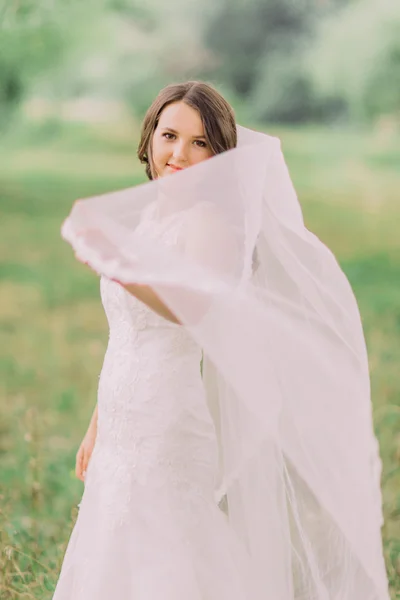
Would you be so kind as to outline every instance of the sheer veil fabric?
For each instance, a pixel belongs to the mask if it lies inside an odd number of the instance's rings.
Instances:
[[[203,349],[203,377],[210,409],[219,436],[220,470],[214,498],[228,515],[230,524],[254,563],[258,599],[285,600],[385,600],[389,598],[381,542],[382,516],[380,486],[381,461],[373,430],[366,348],[357,304],[347,280],[330,250],[304,226],[302,214],[277,138],[238,126],[238,147],[178,173],[136,187],[76,202],[62,229],[62,236],[72,245],[77,257],[98,273],[119,281],[150,284]],[[137,228],[144,211],[152,211],[153,228]]]

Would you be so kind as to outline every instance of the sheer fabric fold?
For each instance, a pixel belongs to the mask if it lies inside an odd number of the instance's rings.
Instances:
[[[151,285],[203,349],[203,379],[218,434],[221,470],[215,488],[215,500],[228,515],[229,522],[254,563],[258,598],[280,600],[383,600],[389,599],[381,543],[380,460],[372,423],[367,356],[359,312],[350,286],[331,251],[304,226],[301,210],[277,139],[238,126],[238,147],[181,172],[133,188],[78,201],[62,226],[62,235],[72,246],[77,256],[98,273],[117,280]]]

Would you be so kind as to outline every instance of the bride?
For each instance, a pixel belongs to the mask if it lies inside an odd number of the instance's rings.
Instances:
[[[76,458],[76,473],[85,486],[78,516],[64,559],[53,600],[248,600],[388,600],[381,544],[380,462],[372,426],[366,351],[357,306],[347,281],[329,250],[305,227],[277,139],[237,126],[232,108],[212,86],[199,82],[169,85],[160,92],[145,116],[138,153],[150,183],[76,203],[61,232],[74,248],[77,258],[99,273],[101,296],[110,327],[109,341],[99,382],[97,405]]]

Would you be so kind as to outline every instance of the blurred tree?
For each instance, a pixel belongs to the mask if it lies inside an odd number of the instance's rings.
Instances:
[[[43,0],[39,3],[32,0],[0,0],[0,118],[7,119],[11,111],[17,107],[27,94],[33,90],[46,91],[61,96],[75,95],[87,90],[99,74],[99,61],[94,61],[90,50],[103,45],[107,46],[109,29],[103,26],[107,18],[113,23],[118,20],[134,18],[137,23],[147,25],[151,15],[140,5],[132,0],[88,0],[83,4],[78,0]],[[86,81],[87,70],[93,71]]]
[[[320,28],[318,39],[308,57],[308,69],[314,86],[322,100],[336,99],[346,106],[351,118],[361,120],[377,119],[381,115],[400,115],[400,0],[382,0],[378,3],[373,0],[356,0],[340,13],[326,21]]]
[[[185,79],[207,79],[213,81],[226,96],[232,99],[239,110],[257,120],[296,122],[327,119],[342,115],[370,118],[399,111],[400,80],[400,0],[380,0],[379,6],[374,0],[212,0],[174,0],[173,4],[158,0],[84,0],[17,0],[0,0],[0,118],[7,121],[10,111],[29,94],[55,97],[60,99],[81,96],[111,97],[126,101],[140,117],[160,88],[168,83]]]
[[[296,4],[290,0],[255,0],[248,2],[241,0],[222,0],[212,15],[206,33],[205,43],[214,53],[218,62],[218,66],[212,70],[225,80],[239,94],[244,96],[251,93],[258,81],[259,63],[264,56],[283,48],[287,49],[295,47],[299,38],[309,31],[310,21],[310,4],[314,0],[299,0]]]
[[[200,22],[201,8],[195,0],[175,0],[173,6],[156,0],[147,0],[145,5],[126,0],[104,0],[99,3],[92,0],[77,12],[70,11],[68,33],[64,38],[63,54],[35,76],[34,84],[31,88],[35,94],[63,98],[86,96],[119,99],[127,102],[140,117],[161,87],[172,81],[196,77],[201,67],[208,59],[208,53],[204,50],[201,40],[200,29],[195,25]]]
[[[7,117],[11,109],[17,106],[24,95],[26,89],[37,73],[58,59],[62,46],[62,38],[60,34],[60,20],[54,20],[54,12],[50,12],[43,7],[39,8],[32,2],[28,0],[22,0],[18,3],[14,3],[8,0],[4,0],[0,7],[0,116]]]
[[[207,46],[214,52],[215,60],[207,72],[230,86],[250,105],[254,119],[298,122],[314,117],[315,113],[320,111],[315,99],[309,73],[305,71],[303,56],[305,50],[312,42],[315,31],[320,19],[328,13],[338,10],[347,0],[264,0],[223,0],[210,16],[205,38]]]
[[[282,51],[269,52],[259,65],[257,79],[249,99],[249,104],[254,115],[258,120],[295,123],[315,119],[317,110],[315,98],[310,81],[304,71],[301,52],[286,52]]]

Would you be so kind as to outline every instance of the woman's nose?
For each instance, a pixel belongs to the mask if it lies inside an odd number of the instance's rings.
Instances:
[[[187,162],[188,158],[188,150],[187,146],[184,141],[177,141],[175,145],[174,144],[173,158],[178,161],[185,162]]]

